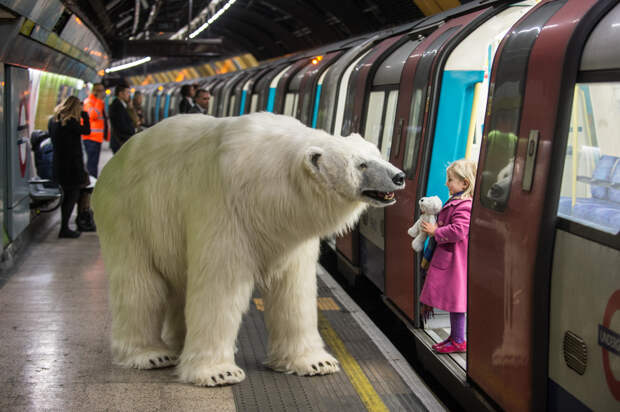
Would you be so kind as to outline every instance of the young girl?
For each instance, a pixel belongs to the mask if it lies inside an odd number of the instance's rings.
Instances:
[[[437,216],[437,224],[422,222],[421,227],[423,231],[434,237],[436,245],[420,298],[421,303],[430,307],[434,307],[450,312],[451,334],[446,340],[433,346],[433,349],[440,353],[466,352],[465,327],[465,314],[467,306],[467,264],[468,236],[476,170],[476,164],[468,160],[462,159],[454,162],[448,167],[446,184],[451,196]],[[427,306],[424,310],[431,310]]]

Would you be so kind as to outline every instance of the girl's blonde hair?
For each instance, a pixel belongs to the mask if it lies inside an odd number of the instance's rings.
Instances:
[[[469,199],[473,198],[476,175],[477,166],[476,162],[470,160],[464,159],[460,159],[453,162],[447,169],[447,173],[451,173],[453,177],[459,178],[468,184],[466,188],[460,197],[464,199]]]
[[[55,108],[54,113],[54,119],[60,122],[62,126],[66,125],[67,120],[73,118],[79,122],[80,122],[81,118],[81,114],[82,108],[80,100],[75,96],[72,95],[67,97],[64,101]]]

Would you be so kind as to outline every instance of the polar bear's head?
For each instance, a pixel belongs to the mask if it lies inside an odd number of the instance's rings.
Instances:
[[[421,213],[425,214],[434,215],[438,214],[442,208],[442,204],[441,199],[437,196],[433,196],[429,197],[424,197],[419,200],[419,204]]]
[[[347,137],[332,137],[328,146],[324,145],[319,146],[313,145],[307,148],[304,154],[304,163],[306,168],[315,179],[330,196],[338,196],[347,200],[363,202],[376,207],[383,207],[396,203],[394,191],[403,189],[405,185],[405,174],[388,162],[382,159],[381,154],[375,145],[365,140],[358,134],[353,134]]]

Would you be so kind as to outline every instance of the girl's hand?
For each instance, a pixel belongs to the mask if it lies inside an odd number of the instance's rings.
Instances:
[[[435,232],[438,227],[436,224],[434,224],[427,222],[421,222],[421,227],[422,231],[426,233],[431,236],[434,236]]]

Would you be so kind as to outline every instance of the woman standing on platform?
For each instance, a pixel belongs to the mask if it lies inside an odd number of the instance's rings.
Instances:
[[[89,114],[82,110],[82,104],[76,96],[69,96],[61,104],[56,107],[53,117],[50,122],[49,129],[54,149],[54,179],[63,189],[64,197],[61,209],[61,226],[59,234],[59,238],[76,238],[80,236],[80,231],[69,230],[69,219],[80,195],[80,189],[89,184],[89,178],[84,166],[84,162],[81,135],[90,134]]]

